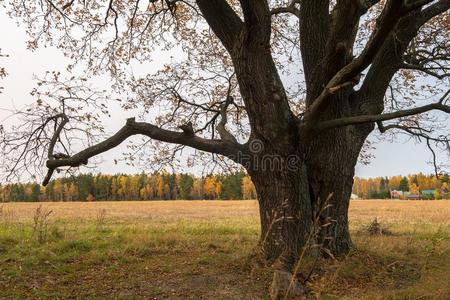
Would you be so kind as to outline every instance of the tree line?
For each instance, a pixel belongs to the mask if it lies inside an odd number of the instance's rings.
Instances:
[[[443,175],[438,178],[434,175],[428,175],[421,173],[405,176],[397,175],[399,176],[368,178],[368,179],[356,177],[354,178],[353,193],[359,197],[365,199],[382,199],[391,197],[391,192],[396,190],[418,195],[422,194],[422,198],[445,199],[450,198],[450,179],[448,174]],[[423,192],[427,190],[430,192],[424,196]]]
[[[37,201],[112,201],[135,200],[173,200],[177,199],[192,200],[204,199],[208,200],[221,199],[234,199],[239,200],[256,198],[255,188],[251,180],[243,171],[225,175],[211,175],[204,177],[198,177],[191,174],[171,174],[163,171],[162,173],[128,175],[124,174],[111,175],[99,174],[86,174],[53,180],[45,187],[35,183],[17,183],[0,186],[0,201],[4,202],[11,201],[22,202]]]
[[[200,177],[185,173],[177,174],[172,174],[165,172],[149,174],[142,173],[134,175],[120,174],[115,175],[97,174],[86,174],[53,180],[45,188],[37,183],[19,183],[0,185],[0,202],[11,201],[15,202],[50,201],[113,201],[136,200],[197,200],[204,199],[209,200],[232,199],[236,200],[255,199],[256,195],[255,187],[249,176],[243,172],[237,172],[230,174],[223,174]],[[405,176],[377,177],[369,179],[354,177],[353,193],[364,199],[379,199],[390,198],[390,192],[394,190],[408,191],[414,194],[418,194],[424,190],[434,190],[433,198],[450,198],[450,181],[448,173],[438,178],[433,175],[427,175],[421,173]]]

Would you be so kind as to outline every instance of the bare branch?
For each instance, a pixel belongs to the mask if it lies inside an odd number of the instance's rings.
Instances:
[[[220,137],[224,140],[229,141],[233,143],[237,143],[237,141],[235,137],[226,129],[227,117],[227,113],[226,111],[228,106],[232,103],[233,103],[233,97],[229,95],[228,94],[225,104],[222,105],[222,108],[220,113],[221,115],[221,121],[219,122],[217,126],[217,130],[219,133]]]
[[[440,74],[436,72],[431,68],[427,68],[426,66],[404,62],[400,66],[400,68],[405,69],[421,71],[422,72],[429,75],[441,80],[445,78],[450,76],[450,73],[447,72],[443,74]]]
[[[302,59],[307,87],[308,89],[314,85],[314,78],[313,73],[325,55],[325,50],[330,29],[331,20],[329,12],[330,0],[316,0],[314,1],[302,1],[299,20],[300,30],[300,46]]]
[[[47,175],[43,183],[44,187],[48,183],[53,173],[57,168],[66,166],[69,167],[76,167],[87,163],[88,159],[99,154],[107,151],[117,146],[131,136],[141,134],[157,140],[169,143],[179,144],[192,147],[196,149],[212,153],[223,155],[230,158],[236,158],[241,145],[229,141],[204,139],[194,135],[188,135],[183,132],[176,132],[163,129],[148,123],[140,122],[136,122],[134,118],[127,120],[126,125],[115,134],[109,138],[74,155],[68,158],[60,159],[49,159],[46,164],[49,170]]]
[[[446,0],[441,0],[427,7],[422,10],[418,21],[418,26],[420,27],[434,17],[450,9],[450,1]]]
[[[450,93],[449,89],[444,95],[438,102],[410,109],[397,111],[396,112],[374,115],[365,115],[355,116],[326,121],[319,123],[316,130],[319,132],[333,128],[342,127],[344,126],[371,123],[395,119],[403,117],[415,115],[427,112],[433,110],[439,110],[444,112],[450,114],[450,106],[446,104],[446,100],[445,100]]]
[[[62,9],[63,11],[69,8],[74,2],[74,0],[70,0],[70,1],[66,3],[66,4],[62,6]]]
[[[59,115],[54,117],[53,119],[57,122],[57,119],[60,118],[62,119],[60,124],[58,125],[56,130],[50,142],[48,152],[48,159],[54,159],[54,148],[59,138],[64,127],[69,121],[68,117],[63,113],[62,113]]]
[[[415,138],[419,141],[425,140],[428,148],[432,154],[432,161],[436,176],[439,178],[440,170],[437,162],[438,160],[435,149],[433,148],[432,143],[437,147],[440,145],[443,146],[444,150],[448,151],[450,154],[450,137],[443,135],[436,137],[431,136],[429,131],[419,127],[415,127],[404,125],[396,124],[392,124],[385,126],[381,121],[377,122],[378,128],[381,133],[385,133],[389,130],[398,130],[402,131],[409,136]]]

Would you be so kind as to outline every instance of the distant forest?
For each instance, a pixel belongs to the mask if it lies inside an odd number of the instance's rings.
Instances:
[[[379,177],[369,179],[354,177],[353,193],[360,198],[367,199],[383,199],[391,197],[391,191],[402,191],[417,195],[421,195],[422,199],[450,199],[450,179],[448,174],[443,175],[438,178],[434,175],[427,175],[422,173],[405,176]]]
[[[130,175],[120,174],[116,175],[88,174],[53,180],[45,188],[36,183],[17,183],[0,186],[0,202],[17,201],[110,201],[135,200],[195,200],[204,199],[208,200],[219,199],[256,199],[255,188],[251,180],[243,171],[225,175],[212,175],[204,177],[199,177],[189,174],[172,174],[164,172],[160,173]]]
[[[244,171],[225,175],[212,175],[204,177],[200,177],[189,174],[172,174],[165,172],[162,173],[129,175],[121,174],[116,175],[94,174],[86,174],[53,180],[45,188],[36,183],[20,183],[0,185],[0,202],[19,201],[112,201],[135,200],[198,200],[202,199],[211,200],[233,200],[256,199],[255,188],[249,176]],[[380,177],[367,179],[355,177],[353,189],[353,193],[364,199],[379,199],[390,198],[390,191],[397,190],[407,191],[418,194],[423,190],[432,191],[431,198],[450,198],[450,180],[448,175],[437,178],[433,175],[427,175],[421,173],[405,176]]]

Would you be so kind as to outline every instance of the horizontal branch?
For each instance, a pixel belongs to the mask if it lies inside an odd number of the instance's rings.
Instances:
[[[434,70],[440,70],[436,68],[435,69],[429,68],[426,67],[418,64],[414,64],[406,62],[404,62],[400,64],[400,68],[403,69],[414,70],[419,71],[436,78],[441,80],[447,77],[450,77],[450,73],[439,74]]]
[[[436,145],[441,144],[450,152],[450,140],[449,136],[443,136],[443,135],[436,137],[429,135],[429,131],[419,127],[414,127],[397,124],[390,124],[385,126],[381,121],[377,122],[378,128],[381,133],[384,133],[389,130],[397,130],[402,131],[408,135],[417,139],[420,141],[425,140],[428,148],[432,154],[433,164],[436,176],[439,178],[439,168],[437,162],[437,158],[436,151],[432,148],[431,141]]]
[[[414,126],[408,126],[397,124],[390,124],[385,126],[381,121],[376,123],[380,132],[383,133],[387,132],[387,131],[396,129],[404,131],[410,135],[413,136],[420,138],[428,139],[435,142],[444,142],[449,140],[445,137],[433,137],[428,134],[432,131],[420,127]]]
[[[450,106],[444,103],[444,99],[449,95],[450,91],[449,89],[445,94],[438,102],[410,109],[397,111],[395,112],[382,114],[372,115],[362,115],[343,118],[326,121],[322,122],[317,125],[316,130],[318,132],[334,128],[352,125],[364,124],[377,122],[390,120],[419,114],[434,110],[438,110],[450,114]]]
[[[126,124],[115,134],[106,140],[81,151],[74,155],[67,158],[59,159],[48,159],[46,165],[49,170],[43,182],[44,186],[48,184],[54,171],[60,167],[77,167],[87,163],[89,158],[105,152],[119,145],[128,138],[134,135],[144,135],[156,140],[164,142],[188,146],[199,150],[222,155],[232,158],[236,158],[241,145],[230,141],[205,139],[200,137],[182,132],[177,132],[163,129],[151,124],[143,122],[136,122],[134,118],[127,120]]]

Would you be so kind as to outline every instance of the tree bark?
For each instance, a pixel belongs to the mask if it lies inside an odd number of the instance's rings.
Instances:
[[[351,250],[352,246],[348,225],[348,211],[353,182],[354,172],[360,150],[368,133],[357,131],[350,127],[335,130],[318,138],[312,147],[314,151],[309,156],[306,162],[300,162],[295,166],[284,166],[278,163],[283,160],[278,156],[264,156],[259,165],[260,169],[249,171],[256,188],[260,209],[261,234],[260,245],[265,258],[270,262],[279,261],[288,270],[293,266],[309,240],[318,238],[333,255],[345,255]],[[331,221],[331,225],[323,227],[320,232],[320,236],[310,236],[313,229],[314,216],[321,211],[320,222],[323,224]],[[329,208],[322,211],[324,200],[328,200]]]
[[[304,289],[301,283],[297,280],[295,266],[303,252],[308,250],[310,237],[313,229],[311,202],[308,187],[308,178],[305,164],[300,162],[285,164],[288,160],[276,155],[261,155],[256,168],[249,170],[255,185],[259,202],[261,229],[260,248],[263,256],[266,261],[274,266],[274,275],[270,290],[271,299],[287,299],[304,294]]]
[[[320,137],[315,143],[314,149],[313,153],[308,161],[308,174],[311,191],[312,206],[316,211],[319,203],[328,199],[328,204],[330,207],[322,212],[320,218],[321,223],[330,223],[330,225],[323,227],[320,232],[319,242],[335,256],[339,256],[347,254],[351,249],[353,245],[350,237],[348,223],[348,211],[353,182],[355,167],[361,149],[368,134],[357,131],[351,127],[334,130]]]
[[[373,129],[373,125],[348,126],[327,131],[312,138],[307,145],[295,143],[300,134],[290,127],[282,134],[277,135],[277,144],[264,139],[264,133],[259,141],[254,136],[249,145],[253,156],[247,169],[255,185],[259,202],[261,229],[260,247],[263,255],[267,262],[273,264],[275,271],[271,288],[271,295],[273,299],[295,296],[304,289],[296,278],[298,262],[303,255],[318,254],[311,246],[318,243],[322,245],[323,254],[329,254],[336,256],[348,254],[352,247],[348,224],[348,211],[355,167],[361,149],[367,136]],[[348,89],[335,96],[335,100],[320,117],[320,119],[335,119],[352,115],[352,89]],[[252,144],[257,140],[259,144],[258,151],[252,151]],[[324,210],[326,204],[331,205]],[[254,131],[259,132],[259,127]]]
[[[323,252],[335,256],[347,254],[352,248],[348,224],[348,211],[355,167],[362,146],[373,125],[362,129],[349,126],[325,133],[316,138],[307,150],[295,151],[293,146],[288,144],[274,148],[267,144],[261,144],[262,151],[254,155],[248,171],[255,185],[259,202],[261,229],[260,248],[264,259],[275,267],[271,291],[271,299],[291,298],[305,291],[296,278],[297,264],[303,255],[310,255],[317,252],[310,247],[315,243],[323,244],[321,248],[330,250]],[[329,207],[324,210],[325,200],[328,200]],[[328,222],[330,226],[321,226]],[[320,215],[318,224],[315,220]]]
[[[307,169],[313,210],[319,210],[319,204],[328,199],[329,208],[321,213],[320,220],[322,224],[330,223],[330,225],[322,227],[318,242],[334,256],[346,255],[353,247],[348,228],[348,211],[356,164],[363,145],[368,136],[375,126],[371,124],[359,126],[348,126],[323,132],[312,140],[307,157]],[[321,114],[321,119],[337,119],[349,116],[355,113],[353,102],[357,101],[351,88],[336,95],[328,109]]]
[[[261,249],[266,259],[270,262],[278,261],[285,269],[290,270],[305,246],[308,235],[312,227],[311,202],[309,197],[308,182],[305,165],[299,165],[300,169],[296,170],[288,170],[285,168],[278,170],[266,170],[258,172],[252,176],[256,189],[259,202],[260,211],[261,233],[260,241]]]

